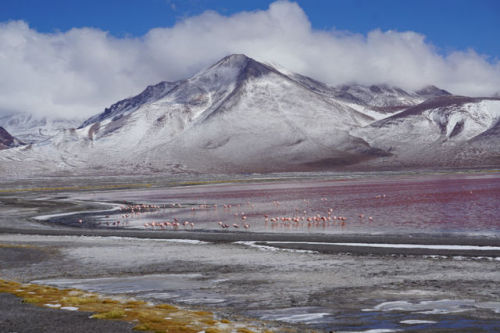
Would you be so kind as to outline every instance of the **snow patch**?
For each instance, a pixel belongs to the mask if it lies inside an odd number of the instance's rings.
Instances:
[[[288,244],[298,244],[321,245],[330,245],[345,246],[368,247],[391,248],[423,249],[450,250],[468,250],[491,251],[500,251],[500,247],[494,246],[481,246],[459,245],[436,245],[414,244],[396,244],[374,243],[341,243],[319,242],[304,242],[282,241],[273,241],[271,242],[266,242],[269,244],[279,244],[283,243]]]
[[[53,304],[47,303],[49,304],[44,304],[44,306],[51,308],[60,308],[61,306],[61,304]]]
[[[413,320],[409,319],[411,320],[404,320],[399,322],[402,324],[411,325],[428,324],[433,324],[437,323],[436,321],[426,320]]]
[[[385,329],[381,328],[383,329],[371,329],[360,331],[338,331],[338,333],[385,333],[398,332],[402,330],[394,329]]]
[[[242,245],[254,248],[256,248],[263,251],[282,252],[303,253],[312,253],[317,254],[318,252],[317,251],[307,250],[296,249],[278,248],[273,246],[269,246],[260,244],[255,244],[258,242],[254,241],[238,241],[233,243],[234,244]]]
[[[304,314],[281,315],[273,315],[271,314],[262,316],[262,319],[267,320],[273,320],[291,323],[310,323],[329,315],[331,314],[327,313],[306,313]]]
[[[470,299],[458,300],[445,299],[441,300],[422,301],[414,303],[407,301],[393,301],[381,303],[370,309],[364,309],[361,311],[404,311],[425,314],[442,314],[457,313],[482,309],[494,311],[496,313],[500,313],[500,302],[479,302]]]
[[[61,307],[61,310],[72,311],[76,311],[80,308],[77,307],[67,306],[65,307]]]

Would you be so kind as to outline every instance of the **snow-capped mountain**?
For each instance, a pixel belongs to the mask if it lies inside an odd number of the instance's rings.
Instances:
[[[385,163],[392,160],[401,165],[422,166],[432,166],[493,165],[491,161],[498,159],[498,147],[500,143],[500,133],[498,129],[500,120],[500,99],[494,98],[474,98],[459,96],[443,96],[430,99],[416,106],[411,107],[402,112],[375,122],[363,128],[353,129],[352,134],[361,137],[372,146],[392,154],[390,158],[386,158]],[[484,145],[485,140],[489,143]]]
[[[433,86],[429,86],[414,92],[409,92],[397,87],[385,85],[376,85],[366,86],[355,84],[350,85],[343,85],[335,88],[335,97],[341,99],[354,103],[372,108],[380,112],[389,113],[419,104],[430,98],[439,96],[452,95],[448,92],[437,88]]]
[[[150,87],[136,97],[117,103],[100,115],[85,121],[75,135],[80,138],[76,140],[80,145],[84,142],[93,147],[93,152],[105,152],[106,157],[114,156],[120,166],[146,167],[161,170],[166,162],[174,162],[189,169],[214,172],[249,171],[262,171],[313,167],[324,162],[348,164],[378,153],[360,140],[349,135],[350,129],[372,122],[372,118],[351,108],[344,104],[318,94],[273,68],[242,55],[231,55],[189,79]],[[123,150],[131,154],[122,154]]]
[[[430,98],[451,95],[448,91],[430,85],[416,91],[406,91],[398,87],[390,86],[386,84],[372,85],[368,86],[357,84],[347,84],[331,87],[323,83],[299,74],[291,73],[290,76],[294,79],[310,89],[327,96],[347,102],[369,107],[390,113],[391,111],[418,104]]]
[[[230,55],[188,79],[172,82],[163,82],[148,87],[138,95],[121,101],[85,121],[77,128],[66,128],[48,140],[23,148],[10,149],[0,152],[0,173],[41,173],[56,172],[81,173],[186,172],[259,172],[364,167],[390,167],[396,165],[421,166],[408,158],[411,151],[428,150],[427,161],[435,161],[437,156],[449,156],[441,152],[456,151],[465,145],[472,146],[488,155],[491,151],[487,146],[499,136],[493,130],[498,122],[498,100],[474,99],[452,96],[446,91],[430,86],[418,91],[409,91],[385,85],[369,86],[354,85],[333,87],[302,75],[279,71],[272,66],[260,63],[243,55]],[[448,158],[441,165],[454,162]],[[481,165],[472,159],[470,165]]]
[[[289,76],[309,89],[328,98],[344,103],[352,108],[369,116],[375,120],[383,119],[393,114],[403,111],[409,107],[417,105],[431,98],[442,96],[451,96],[449,92],[431,85],[415,91],[406,91],[400,88],[383,84],[367,86],[358,84],[346,84],[332,87],[308,77],[294,73],[290,73]]]
[[[36,117],[27,113],[13,113],[15,114],[0,115],[0,126],[2,126],[16,137],[26,143],[29,144],[40,142],[47,140],[59,133],[65,129],[75,127],[82,123],[82,119],[67,119],[55,118],[55,119],[44,117]]]
[[[0,150],[16,147],[24,144],[24,143],[14,137],[2,127],[0,127]]]

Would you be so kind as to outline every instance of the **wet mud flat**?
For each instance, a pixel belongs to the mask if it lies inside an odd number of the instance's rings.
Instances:
[[[0,258],[0,277],[13,280],[136,298],[213,311],[230,318],[246,317],[273,323],[298,330],[351,331],[387,330],[496,332],[500,326],[500,309],[498,243],[497,224],[479,219],[479,227],[472,224],[478,209],[488,216],[497,212],[488,197],[498,192],[496,178],[489,176],[460,177],[445,177],[445,200],[436,202],[433,179],[410,180],[393,188],[401,196],[401,186],[406,187],[406,200],[396,200],[390,185],[365,180],[349,183],[300,183],[206,185],[177,188],[101,190],[90,192],[72,192],[42,195],[51,208],[23,210],[16,211],[11,205],[0,206],[6,212],[0,220]],[[110,213],[86,213],[85,209],[96,210],[112,206],[127,203],[169,204],[177,203],[185,207],[155,211],[162,216],[139,215],[137,224],[131,219],[128,227],[74,225],[75,217],[104,222]],[[383,210],[394,211],[414,204],[437,209],[431,216],[456,217],[452,210],[465,201],[473,208],[467,222],[425,224],[425,219],[418,217],[415,223],[402,223],[381,219]],[[328,207],[348,218],[346,227],[341,228],[337,222],[329,226],[308,227],[266,226],[263,216],[292,216],[299,203],[307,210],[307,216],[326,213]],[[216,210],[202,207],[229,204],[241,206],[228,212],[221,210],[217,216],[233,223],[241,223],[241,215],[233,216],[244,209],[251,228],[245,231],[232,228],[222,231],[212,216]],[[196,221],[195,230],[167,230],[143,228],[144,220],[170,220],[174,217]],[[32,220],[36,216],[71,212],[71,208],[84,213],[59,217],[57,222]],[[20,199],[36,202],[38,194],[19,194]],[[359,211],[375,218],[372,223],[358,217]],[[346,203],[359,194],[366,199],[356,201],[356,205]],[[388,244],[421,246],[417,247],[384,247]],[[375,199],[378,194],[386,194],[391,200]],[[62,199],[67,206],[59,210],[56,203]],[[463,246],[434,248],[425,245]],[[392,225],[396,232],[388,233]],[[408,207],[406,213],[417,209]]]

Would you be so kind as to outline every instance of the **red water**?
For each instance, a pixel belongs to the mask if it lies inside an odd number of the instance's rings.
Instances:
[[[122,193],[118,199],[162,204],[180,203],[182,207],[128,217],[129,226],[143,228],[144,223],[179,220],[193,222],[195,229],[220,229],[218,220],[230,226],[227,231],[242,230],[245,223],[250,231],[345,233],[409,232],[426,233],[449,232],[491,234],[500,234],[500,174],[486,175],[441,175],[404,177],[377,179],[373,178],[357,180],[289,180],[277,182],[244,184],[238,183],[170,188],[140,192]],[[283,221],[282,217],[299,218],[299,221]],[[326,220],[313,221],[315,216],[324,216]],[[344,223],[334,217],[346,217]],[[279,222],[272,222],[270,218],[278,218]],[[306,221],[308,217],[313,218],[311,222]],[[239,228],[234,228],[232,224],[237,224]],[[266,224],[265,215],[269,218]]]

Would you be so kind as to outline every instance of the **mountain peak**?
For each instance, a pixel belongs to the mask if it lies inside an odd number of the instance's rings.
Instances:
[[[251,77],[258,77],[268,73],[273,72],[278,74],[282,74],[274,68],[270,66],[257,61],[243,54],[232,54],[223,58],[213,65],[209,67],[205,73],[211,72],[215,70],[224,70],[228,69],[232,70],[236,72],[239,80]]]
[[[447,96],[452,95],[451,93],[445,90],[439,88],[433,85],[428,85],[419,90],[415,92],[417,95],[429,98],[430,97]]]
[[[229,55],[228,55],[219,60],[216,64],[222,63],[233,62],[241,62],[245,61],[252,60],[252,59],[244,54],[231,54]]]
[[[227,56],[226,56],[221,59],[207,69],[207,71],[210,71],[217,68],[244,68],[249,61],[256,61],[252,59],[243,54],[232,54]]]

